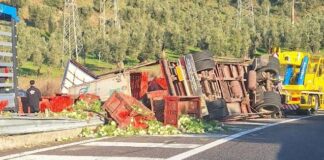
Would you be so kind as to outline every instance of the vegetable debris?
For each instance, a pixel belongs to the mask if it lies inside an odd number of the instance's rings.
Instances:
[[[38,116],[41,117],[49,118],[53,117],[56,118],[60,117],[64,117],[72,119],[81,120],[89,120],[93,117],[93,113],[91,112],[95,112],[99,113],[102,112],[101,103],[100,101],[96,101],[91,103],[87,103],[87,102],[81,100],[81,101],[76,102],[70,109],[66,110],[66,109],[61,112],[58,113],[49,111],[47,108],[45,111],[45,113],[39,113]]]
[[[186,133],[194,134],[198,134],[210,132],[219,132],[224,130],[220,122],[214,121],[206,121],[202,120],[186,115],[181,115],[178,121],[179,127],[177,128],[173,126],[169,125],[164,125],[160,122],[156,120],[146,121],[148,127],[144,129],[142,128],[136,128],[131,125],[125,128],[118,128],[117,122],[112,121],[105,125],[98,126],[94,129],[87,128],[83,128],[80,134],[81,137],[92,137],[115,136],[124,136],[147,135],[165,135],[188,134]]]

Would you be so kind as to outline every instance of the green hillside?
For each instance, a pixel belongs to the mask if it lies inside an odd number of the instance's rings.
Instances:
[[[106,33],[104,37],[99,30],[99,0],[76,0],[78,7],[78,13],[82,30],[82,38],[86,56],[85,65],[96,72],[101,73],[115,67],[117,63],[122,61],[127,65],[132,65],[146,60],[158,58],[164,48],[172,57],[187,53],[192,49],[210,49],[215,55],[224,56],[240,57],[254,54],[258,51],[265,51],[277,46],[284,48],[318,52],[324,45],[324,0],[298,0],[295,6],[295,23],[292,25],[291,18],[292,0],[242,0],[242,5],[238,5],[239,0],[126,0],[118,0],[118,17],[120,24],[120,28],[116,27],[114,17],[114,8],[113,1],[106,1]],[[18,45],[20,72],[23,76],[42,74],[46,75],[50,69],[53,76],[60,76],[68,56],[62,52],[62,31],[64,0],[16,0],[19,8],[19,15],[22,19],[18,25],[19,40]],[[100,53],[101,61],[97,60]]]

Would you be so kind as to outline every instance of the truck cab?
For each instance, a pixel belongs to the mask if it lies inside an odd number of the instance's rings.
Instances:
[[[282,88],[281,93],[283,98],[286,105],[298,105],[299,109],[308,111],[315,112],[320,109],[324,108],[323,96],[324,82],[324,57],[305,52],[289,51],[279,53],[279,58],[280,64],[283,69],[281,72],[284,78],[282,82]]]

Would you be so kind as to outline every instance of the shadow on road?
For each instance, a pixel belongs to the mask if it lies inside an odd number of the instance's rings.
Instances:
[[[306,119],[300,120],[285,124],[283,124],[265,129],[248,135],[236,140],[238,142],[243,142],[244,145],[240,147],[247,147],[252,153],[259,154],[264,154],[263,158],[267,159],[290,160],[324,160],[324,116],[317,116]]]

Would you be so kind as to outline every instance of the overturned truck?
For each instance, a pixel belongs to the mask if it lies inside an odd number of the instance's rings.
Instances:
[[[169,61],[164,59],[157,62],[144,65],[146,67],[150,65],[159,65],[161,72],[158,77],[151,77],[145,72],[140,72],[136,71],[137,67],[124,70],[119,70],[102,75],[96,76],[76,62],[70,61],[67,66],[62,84],[62,92],[72,95],[76,100],[80,95],[89,93],[94,94],[100,97],[101,101],[107,101],[116,91],[133,97],[140,101],[153,112],[158,121],[177,126],[177,118],[182,114],[188,114],[200,118],[216,119],[220,120],[237,119],[269,115],[275,117],[280,115],[281,99],[278,93],[278,84],[279,66],[276,58],[271,57],[265,62],[259,58],[254,59],[252,64],[249,61],[238,59],[227,60],[223,59],[214,59],[212,54],[208,51],[201,51],[194,53],[185,55],[174,61]],[[110,103],[105,106],[112,106]]]
[[[209,51],[202,51],[186,55],[182,57],[176,62],[169,62],[163,59],[161,63],[163,72],[168,82],[168,88],[170,95],[177,96],[197,96],[201,97],[202,103],[202,111],[204,111],[204,105],[207,109],[202,115],[209,115],[208,117],[212,119],[222,119],[250,117],[256,115],[261,116],[270,115],[274,117],[281,115],[281,99],[278,93],[279,75],[279,61],[274,57],[270,56],[266,62],[259,58],[254,59],[252,65],[247,61],[236,59],[221,59],[215,60]]]

